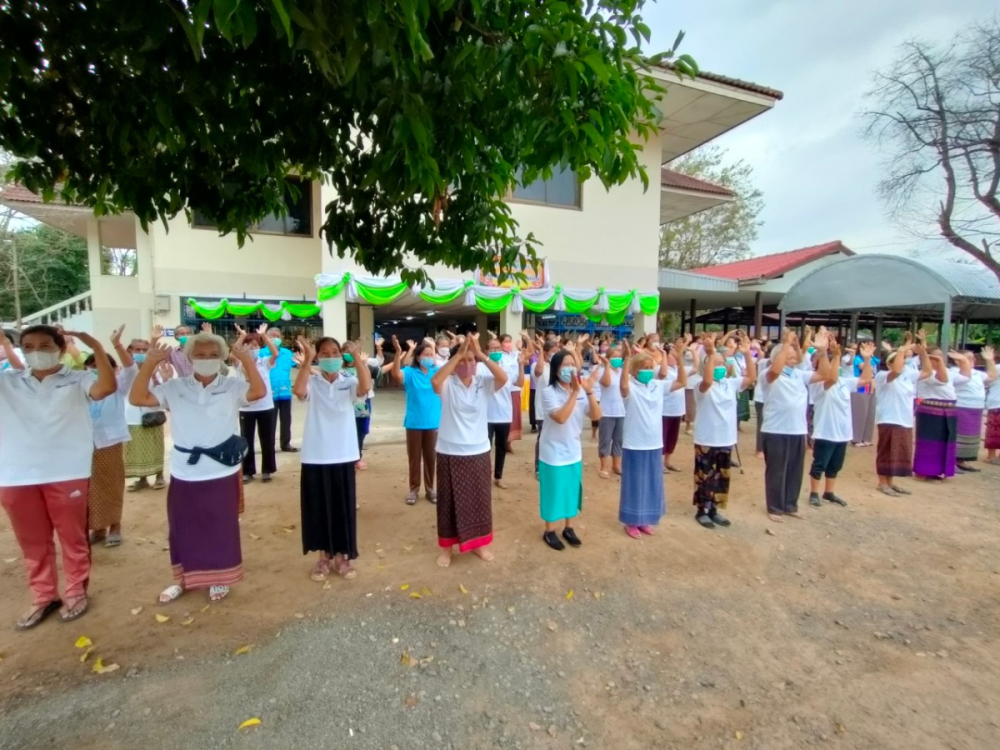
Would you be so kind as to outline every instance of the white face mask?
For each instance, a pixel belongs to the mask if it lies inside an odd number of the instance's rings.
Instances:
[[[193,370],[196,374],[205,377],[217,375],[221,367],[221,359],[196,359],[192,361]]]
[[[60,362],[60,352],[38,350],[40,351],[26,352],[24,355],[27,366],[33,370],[43,371],[52,369],[59,366]]]

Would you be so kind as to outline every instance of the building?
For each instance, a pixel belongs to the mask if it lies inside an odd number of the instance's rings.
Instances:
[[[223,237],[196,218],[191,224],[182,216],[143,231],[133,215],[95,218],[89,209],[45,202],[15,185],[0,194],[0,201],[28,216],[87,238],[90,260],[91,292],[25,318],[25,323],[63,321],[65,325],[104,334],[123,322],[135,336],[158,324],[168,329],[206,319],[247,324],[272,319],[342,338],[348,335],[370,341],[376,326],[419,329],[437,328],[437,321],[465,321],[504,332],[526,327],[522,309],[551,317],[564,310],[620,326],[629,315],[637,332],[653,330],[662,295],[656,286],[659,270],[659,225],[734,199],[724,188],[680,175],[664,166],[672,160],[771,109],[783,97],[779,91],[709,73],[681,81],[666,67],[654,72],[669,91],[661,104],[664,116],[658,137],[645,145],[642,159],[650,176],[660,174],[660,188],[644,191],[638,179],[606,191],[597,180],[581,182],[570,172],[519,189],[509,198],[514,218],[541,241],[538,289],[489,289],[489,279],[478,280],[448,267],[428,267],[434,290],[400,290],[392,279],[373,279],[350,260],[330,255],[319,233],[329,187],[305,181],[287,218],[272,217],[258,226],[242,249],[233,236]],[[101,247],[135,251],[136,276],[102,275]]]

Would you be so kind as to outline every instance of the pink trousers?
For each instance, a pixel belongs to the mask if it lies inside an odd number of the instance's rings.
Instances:
[[[35,606],[43,606],[59,598],[56,554],[53,530],[58,537],[62,548],[64,573],[66,578],[65,599],[72,602],[86,595],[91,565],[87,517],[88,488],[89,478],[44,484],[0,488],[0,500],[10,520],[14,533],[22,552]]]

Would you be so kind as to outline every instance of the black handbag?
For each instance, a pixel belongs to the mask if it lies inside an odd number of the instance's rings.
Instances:
[[[148,427],[150,428],[162,426],[166,423],[166,415],[164,411],[156,411],[142,414],[141,421],[143,427]]]
[[[202,455],[208,456],[220,464],[231,467],[240,465],[249,451],[249,445],[246,439],[239,435],[232,435],[225,441],[216,446],[208,448],[197,448],[189,449],[181,447],[175,444],[175,448],[180,452],[190,454],[187,461],[190,466],[198,463]]]

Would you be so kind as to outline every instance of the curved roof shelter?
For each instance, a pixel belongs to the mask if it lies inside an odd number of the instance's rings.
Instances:
[[[864,254],[837,260],[805,276],[789,289],[779,306],[782,313],[843,311],[865,313],[902,314],[935,320],[1000,320],[1000,282],[992,272],[981,265],[936,259],[920,260],[896,255]],[[947,346],[947,326],[942,326],[943,346]]]

